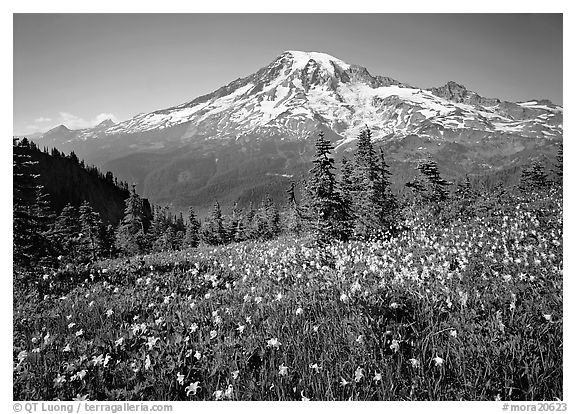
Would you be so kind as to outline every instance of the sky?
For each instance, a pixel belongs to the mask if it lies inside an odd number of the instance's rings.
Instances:
[[[90,127],[108,118],[121,122],[141,112],[149,112],[186,102],[250,74],[267,65],[285,50],[325,52],[349,63],[366,67],[371,74],[391,77],[402,82],[425,88],[443,85],[451,79],[484,96],[513,101],[546,98],[557,104],[563,105],[562,14],[59,14],[13,14],[13,130],[16,135],[44,131],[62,123],[72,129]]]

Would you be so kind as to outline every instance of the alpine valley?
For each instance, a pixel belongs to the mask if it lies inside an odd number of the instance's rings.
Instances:
[[[347,63],[324,53],[287,51],[253,74],[234,81],[211,93],[172,107],[138,115],[117,124],[108,120],[91,129],[71,130],[62,125],[40,135],[28,137],[42,147],[54,147],[66,152],[73,151],[86,162],[111,171],[121,179],[137,183],[138,191],[153,202],[171,204],[177,208],[195,207],[200,211],[207,209],[217,199],[225,205],[237,200],[241,206],[270,193],[277,201],[282,201],[290,181],[299,181],[309,168],[316,134],[321,131],[335,144],[337,159],[354,147],[354,141],[363,127],[369,127],[377,144],[383,147],[397,182],[407,182],[419,160],[429,157],[436,159],[442,173],[449,179],[518,170],[534,157],[553,158],[562,142],[563,130],[563,108],[547,100],[512,102],[483,97],[452,80],[443,86],[426,89],[406,84],[388,77],[370,74],[365,67]]]

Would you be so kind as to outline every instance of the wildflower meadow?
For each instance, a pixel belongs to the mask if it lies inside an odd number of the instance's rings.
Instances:
[[[394,236],[316,244],[310,237],[285,235],[269,241],[248,241],[98,261],[87,265],[69,265],[47,270],[45,274],[15,275],[14,297],[13,390],[15,400],[498,400],[554,400],[563,398],[562,190],[554,187],[531,193],[509,193],[479,198],[467,215],[436,215],[424,208],[415,208],[403,216],[402,231]]]

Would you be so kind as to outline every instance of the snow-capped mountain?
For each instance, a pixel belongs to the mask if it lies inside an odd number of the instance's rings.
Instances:
[[[287,139],[305,139],[321,125],[330,129],[344,140],[353,139],[364,125],[369,125],[377,137],[400,137],[413,134],[440,138],[447,131],[451,136],[463,130],[509,133],[529,137],[556,137],[562,135],[562,108],[545,101],[514,103],[484,98],[454,82],[429,90],[413,87],[385,77],[373,76],[363,67],[349,64],[324,53],[289,51],[281,55],[269,65],[250,76],[237,80],[214,92],[177,106],[137,116],[107,129],[105,134],[130,134],[160,130],[184,124],[189,125],[180,138],[187,140],[199,135],[212,138],[235,137],[280,136]]]
[[[412,135],[452,140],[473,135],[477,138],[478,132],[512,134],[519,136],[539,138],[561,137],[563,109],[549,101],[507,102],[481,96],[452,81],[441,87],[428,89],[417,88],[386,77],[371,75],[366,68],[348,63],[324,53],[289,51],[282,54],[269,65],[249,76],[235,81],[211,93],[174,107],[138,115],[115,125],[101,125],[78,134],[77,139],[82,140],[105,135],[132,135],[144,133],[161,133],[167,129],[180,126],[179,139],[184,142],[200,137],[210,138],[279,137],[286,139],[305,139],[321,127],[331,130],[344,142],[354,139],[365,125],[371,126],[376,138],[399,138]]]
[[[563,139],[563,108],[546,100],[535,100],[515,103],[481,96],[452,81],[443,86],[426,89],[409,85],[387,77],[370,74],[366,68],[348,63],[324,53],[287,51],[253,74],[236,80],[213,92],[176,106],[135,116],[117,124],[107,120],[95,128],[73,131],[61,125],[34,140],[46,146],[55,146],[62,150],[74,150],[80,157],[110,169],[124,178],[132,179],[143,185],[152,199],[169,185],[202,186],[211,181],[202,174],[229,174],[231,166],[260,157],[269,160],[274,157],[285,160],[272,169],[261,169],[264,176],[279,177],[292,175],[294,166],[309,159],[310,144],[318,130],[323,130],[341,152],[349,147],[364,126],[370,126],[375,139],[388,146],[390,156],[401,162],[413,159],[416,152],[430,155],[446,149],[445,158],[449,158],[456,145],[459,159],[451,161],[458,164],[449,168],[453,171],[500,168],[521,158],[514,154]],[[190,164],[192,159],[199,165],[210,158],[209,169],[205,164],[199,172]],[[168,195],[165,200],[174,200],[173,195]]]
[[[59,148],[74,149],[74,147],[80,143],[89,139],[102,138],[100,137],[107,135],[105,131],[116,124],[112,120],[108,119],[91,128],[72,130],[64,125],[59,125],[38,136],[30,136],[30,138],[41,143],[45,146],[53,146]]]

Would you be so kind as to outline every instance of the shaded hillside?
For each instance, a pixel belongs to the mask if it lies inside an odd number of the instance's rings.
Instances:
[[[58,214],[68,203],[78,207],[83,201],[88,201],[94,210],[98,212],[104,223],[116,225],[124,215],[124,201],[129,195],[127,183],[117,181],[111,172],[103,174],[95,167],[87,167],[73,152],[69,155],[65,155],[54,148],[49,153],[47,149],[41,150],[33,143],[24,138],[18,144],[25,154],[29,155],[30,161],[34,163],[34,171],[48,196],[51,207]]]

